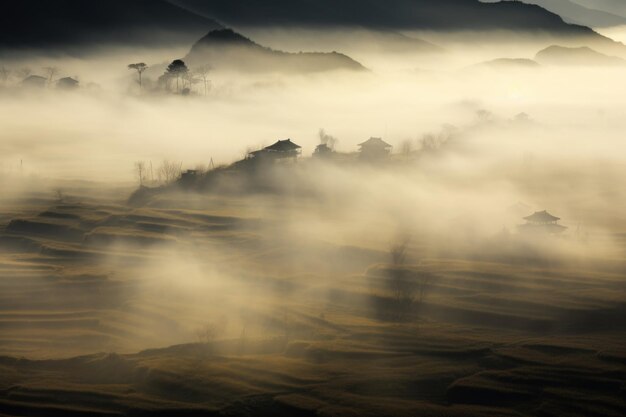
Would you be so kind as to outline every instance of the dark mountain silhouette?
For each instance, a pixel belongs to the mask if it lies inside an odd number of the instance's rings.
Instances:
[[[264,30],[258,31],[263,36],[267,35],[271,42],[278,38],[282,49],[291,51],[304,50],[339,50],[349,54],[364,52],[397,53],[417,53],[430,54],[443,53],[445,49],[433,43],[393,30],[375,30],[360,28],[353,28],[349,30],[337,28],[325,28],[321,30],[306,28],[272,28],[263,34]]]
[[[479,0],[292,0],[273,0],[269,2],[261,2],[254,0],[169,0],[199,14],[212,17],[231,26],[247,27],[324,28],[347,28],[386,31],[410,30],[442,32],[468,32],[477,33],[498,30],[540,36],[549,42],[570,46],[587,45],[604,53],[626,56],[626,46],[597,33],[589,27],[567,23],[558,15],[539,6],[518,1],[502,1],[494,3],[486,3]]]
[[[104,44],[119,43],[163,44],[169,41],[191,41],[207,31],[221,27],[218,23],[211,19],[197,15],[165,0],[117,0],[95,1],[73,0],[31,0],[3,2],[0,18],[0,48],[70,48],[74,46],[89,46],[100,43]]]
[[[626,17],[626,2],[623,0],[573,0],[574,2],[589,8],[605,11],[619,16]]]
[[[487,68],[496,70],[517,69],[531,69],[540,67],[540,64],[535,61],[530,59],[518,58],[499,58],[474,65],[470,68]]]
[[[563,18],[565,22],[593,27],[608,27],[626,24],[626,17],[610,13],[590,7],[585,7],[570,0],[524,0],[525,3],[538,5],[549,11],[557,14]],[[490,2],[495,2],[500,0],[490,0]],[[516,1],[514,0],[505,0],[508,1]]]
[[[363,43],[365,47],[371,50],[376,49],[380,51],[393,52],[407,52],[438,53],[443,52],[444,48],[418,38],[407,36],[399,32],[387,30],[383,31],[356,30],[340,39],[335,39],[335,45],[341,45],[341,49],[351,48],[351,44]]]
[[[596,51],[588,47],[582,47],[572,48],[554,45],[537,53],[535,60],[542,64],[557,65],[586,66],[617,66],[626,64],[626,60],[616,57],[606,55]]]
[[[565,23],[559,16],[536,5],[530,5],[515,1],[485,3],[475,0],[277,0],[268,1],[246,0],[117,0],[95,1],[73,0],[25,0],[4,3],[0,15],[0,50],[17,50],[35,48],[48,50],[81,51],[98,44],[123,44],[160,45],[192,41],[208,31],[222,27],[215,19],[230,25],[247,26],[277,26],[310,28],[347,27],[383,32],[405,29],[444,31],[486,31],[500,29],[517,32],[531,32],[558,38],[551,43],[575,46],[574,42],[561,41],[561,39],[583,38],[586,42],[579,42],[605,53],[626,55],[626,47],[600,35],[587,27]]]
[[[260,2],[256,0],[170,0],[195,12],[213,17],[230,25],[271,26],[281,25],[290,26],[354,26],[378,29],[388,28],[438,30],[490,30],[495,29],[539,31],[546,31],[552,33],[576,35],[590,35],[594,33],[588,28],[566,24],[559,16],[538,6],[515,2],[484,3],[477,0],[329,0],[274,0],[270,2]]]
[[[310,52],[290,53],[271,49],[260,45],[230,29],[219,29],[210,32],[194,44],[189,53],[183,60],[190,66],[210,65],[217,70],[224,69],[245,72],[317,72],[342,69],[361,71],[366,70],[362,65],[345,55],[335,52],[328,53]]]

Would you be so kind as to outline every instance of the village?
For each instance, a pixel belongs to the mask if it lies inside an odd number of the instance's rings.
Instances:
[[[129,199],[130,205],[141,204],[149,197],[161,191],[174,189],[199,192],[231,192],[223,189],[223,183],[231,184],[237,183],[239,192],[242,186],[249,192],[277,192],[266,174],[274,168],[283,168],[288,169],[296,165],[300,159],[307,163],[332,163],[344,165],[348,164],[382,168],[404,159],[392,153],[393,146],[379,137],[371,137],[358,145],[358,151],[353,153],[342,153],[334,149],[334,138],[325,135],[322,129],[319,137],[330,138],[317,145],[310,158],[303,157],[301,146],[289,139],[279,140],[271,145],[247,153],[244,158],[229,165],[215,166],[212,159],[207,169],[182,169],[182,165],[165,161],[158,171],[159,177],[165,178],[165,185],[151,187],[146,185],[152,182],[148,179],[154,176],[143,162],[136,164],[137,173],[140,181],[140,187]],[[516,226],[518,235],[527,237],[546,236],[562,236],[569,228],[559,224],[560,218],[550,214],[546,209],[520,218],[525,222]],[[523,210],[530,210],[525,205]]]

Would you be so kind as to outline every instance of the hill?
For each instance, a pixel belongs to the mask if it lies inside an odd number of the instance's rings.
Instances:
[[[608,12],[619,16],[626,17],[626,3],[622,0],[573,0],[574,2],[587,7]]]
[[[366,70],[363,66],[346,55],[335,52],[328,53],[310,52],[290,53],[271,49],[260,45],[238,33],[230,29],[218,29],[210,32],[194,44],[189,53],[184,59],[190,66],[197,66],[207,64],[218,70],[233,70],[245,72],[318,72],[341,69],[359,71]]]
[[[59,0],[51,1],[31,0],[5,3],[0,17],[0,48],[4,49],[91,46],[95,44],[129,43],[160,44],[187,39],[187,41],[196,38],[208,30],[222,27],[213,20],[193,13],[163,0],[112,0],[92,2],[77,0]]]
[[[433,271],[424,297],[409,309],[400,309],[388,282],[400,269],[390,264],[386,238],[374,222],[362,232],[376,239],[354,237],[338,242],[294,230],[293,224],[310,221],[323,213],[328,200],[288,192],[277,198],[259,199],[257,195],[186,195],[175,191],[153,199],[144,207],[132,209],[118,204],[119,193],[79,184],[63,202],[33,192],[0,208],[0,326],[0,416],[231,416],[396,416],[504,417],[523,416],[623,416],[626,409],[623,399],[626,359],[622,341],[626,325],[623,256],[605,263],[585,263],[559,254],[557,241],[546,243],[545,250],[512,239],[473,243],[471,252],[459,251],[453,236],[445,240],[445,249],[432,238],[407,249],[409,259],[438,254],[401,269],[403,276],[418,277]],[[320,180],[292,164],[289,177],[277,176],[279,188],[290,190],[292,178]],[[290,221],[282,208],[287,197],[296,208]],[[592,236],[589,245],[602,245],[602,236]],[[381,176],[382,171],[372,171],[364,181]],[[332,219],[338,230],[344,219]]]
[[[538,5],[553,13],[557,14],[563,18],[565,22],[593,27],[608,27],[622,25],[626,25],[626,17],[596,9],[593,5],[586,7],[571,0],[524,0],[525,3]],[[509,1],[516,1],[514,0],[506,0]],[[495,2],[496,0],[490,1]]]
[[[232,25],[271,26],[354,26],[378,29],[387,28],[437,30],[490,30],[494,29],[517,30],[539,30],[553,33],[586,34],[593,33],[590,29],[567,24],[557,15],[537,6],[518,2],[483,3],[478,0],[391,0],[384,2],[377,0],[328,0],[297,2],[286,0],[278,0],[262,3],[251,0],[213,1],[195,0],[171,0],[175,3],[182,5],[198,13],[213,17]]]
[[[500,58],[480,63],[473,66],[470,68],[485,68],[497,70],[516,69],[531,69],[538,68],[540,65],[535,61],[530,59],[518,58]]]
[[[196,13],[214,18],[230,26],[262,28],[266,27],[301,28],[315,29],[320,31],[340,28],[353,30],[392,31],[422,31],[452,34],[463,32],[463,39],[474,42],[464,34],[468,32],[478,34],[495,31],[511,32],[515,36],[523,33],[539,37],[547,42],[572,46],[587,45],[604,53],[626,56],[626,47],[622,44],[599,34],[588,27],[565,22],[560,16],[537,5],[516,1],[484,2],[477,0],[391,0],[384,2],[377,0],[327,0],[294,2],[287,0],[279,0],[261,3],[251,0],[211,1],[197,0],[170,0]]]
[[[582,47],[572,48],[561,46],[553,45],[537,53],[535,60],[542,64],[576,66],[614,66],[625,65],[626,61],[620,58],[603,54],[588,47]]]

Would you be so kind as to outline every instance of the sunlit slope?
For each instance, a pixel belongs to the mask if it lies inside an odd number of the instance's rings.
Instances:
[[[515,409],[528,415],[570,413],[617,416],[625,411],[622,382],[626,373],[622,336],[626,329],[624,259],[598,264],[531,254],[528,260],[461,255],[452,250],[423,258],[417,254],[430,253],[427,241],[411,246],[410,256],[422,262],[407,264],[404,269],[437,271],[417,308],[399,318],[386,282],[392,270],[384,243],[320,241],[300,236],[296,244],[284,218],[276,208],[286,202],[275,197],[160,195],[141,208],[132,208],[115,201],[69,193],[64,202],[39,197],[21,201],[24,215],[3,216],[0,294],[0,369],[0,412],[7,414],[121,415],[175,413],[210,415],[255,415],[262,410],[278,415],[355,414],[364,415],[413,415],[423,413],[454,415],[513,415]],[[307,201],[289,201],[306,212]]]

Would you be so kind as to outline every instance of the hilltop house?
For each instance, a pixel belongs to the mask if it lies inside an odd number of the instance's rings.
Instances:
[[[35,75],[31,75],[22,80],[21,84],[25,87],[38,88],[45,88],[47,84],[47,78],[41,76]]]
[[[194,184],[198,178],[199,176],[199,171],[194,169],[189,169],[182,173],[181,174],[178,183],[184,186],[189,186]]]
[[[79,84],[79,81],[73,78],[69,77],[63,77],[65,78],[61,78],[57,81],[56,86],[59,89],[68,90],[72,90],[78,88]]]
[[[313,157],[320,158],[327,158],[332,156],[334,151],[326,144],[321,144],[316,147],[316,148],[313,154]]]
[[[525,217],[522,219],[526,220],[526,224],[520,225],[518,229],[522,232],[527,233],[559,234],[565,231],[567,227],[558,224],[559,218],[550,214],[545,210],[544,210]]]
[[[378,160],[386,158],[390,154],[392,147],[391,145],[385,142],[380,138],[371,137],[371,138],[364,142],[358,145],[360,148],[360,158],[367,160]]]
[[[301,147],[290,140],[292,139],[287,139],[283,140],[280,140],[272,145],[257,151],[250,152],[247,158],[262,158],[275,160],[278,159],[285,159],[287,158],[295,160],[301,153]]]

